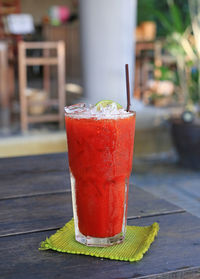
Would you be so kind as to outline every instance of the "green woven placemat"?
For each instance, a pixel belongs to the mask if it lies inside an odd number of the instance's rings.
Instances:
[[[141,227],[137,226],[127,226],[126,236],[123,243],[108,247],[103,248],[97,247],[90,247],[83,245],[79,243],[75,240],[74,231],[74,223],[73,219],[66,224],[66,225],[44,241],[41,244],[40,250],[46,250],[50,249],[55,250],[59,252],[63,252],[67,253],[88,255],[103,258],[107,258],[115,260],[128,261],[132,262],[141,260],[145,252],[147,252],[151,244],[154,240],[159,230],[159,227],[158,223],[154,223],[150,226]]]

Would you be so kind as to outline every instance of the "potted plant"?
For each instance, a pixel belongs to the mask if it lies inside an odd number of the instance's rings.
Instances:
[[[179,99],[182,104],[182,112],[177,116],[171,118],[171,128],[172,138],[179,155],[180,163],[185,166],[200,169],[200,119],[199,115],[200,109],[199,105],[200,103],[200,22],[198,12],[200,9],[200,1],[196,0],[189,0],[188,3],[191,21],[189,25],[184,27],[182,19],[177,6],[174,4],[173,0],[169,0],[168,3],[176,21],[176,28],[167,38],[165,47],[170,54],[175,57],[176,61],[177,75],[179,83],[178,91]],[[171,24],[165,18],[165,25],[171,28]]]
[[[156,35],[156,28],[155,17],[153,13],[152,12],[155,6],[155,1],[153,0],[149,1],[145,0],[142,0],[138,1],[138,24],[136,30],[136,37],[138,41],[152,41],[155,39]]]

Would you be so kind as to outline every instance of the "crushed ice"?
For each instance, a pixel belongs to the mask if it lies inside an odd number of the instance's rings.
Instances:
[[[117,104],[115,103],[113,103],[105,107],[104,108],[101,104],[97,111],[97,107],[93,105],[89,105],[89,107],[87,107],[85,103],[78,103],[80,104],[70,105],[72,106],[65,107],[65,110],[66,114],[73,118],[96,118],[97,120],[100,119],[108,119],[125,118],[130,116],[130,112],[128,112],[122,108],[120,109],[117,108]]]

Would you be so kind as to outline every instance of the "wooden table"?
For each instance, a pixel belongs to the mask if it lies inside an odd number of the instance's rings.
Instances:
[[[160,223],[160,231],[156,240],[140,262],[133,263],[102,259],[87,256],[67,254],[50,251],[38,251],[39,243],[65,224],[72,216],[70,185],[67,163],[67,154],[56,154],[5,159],[0,159],[0,278],[6,279],[55,278],[128,278],[200,278],[200,220],[185,211],[130,184],[128,219],[128,225],[149,225],[156,221]]]

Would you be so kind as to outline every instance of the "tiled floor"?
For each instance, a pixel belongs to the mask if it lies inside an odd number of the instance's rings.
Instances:
[[[136,185],[150,192],[175,204],[180,207],[185,209],[189,212],[196,216],[200,217],[200,171],[196,171],[188,169],[183,168],[178,165],[174,159],[169,158],[162,160],[153,160],[151,159],[141,160],[136,159],[134,165],[133,173],[131,177],[131,182]]]

